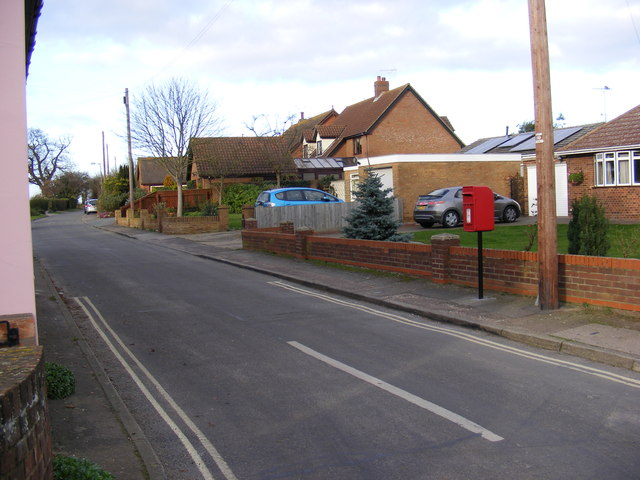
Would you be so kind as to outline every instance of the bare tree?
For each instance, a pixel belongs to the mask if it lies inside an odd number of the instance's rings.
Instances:
[[[131,137],[134,145],[156,159],[176,183],[178,192],[178,201],[177,216],[183,216],[182,184],[186,179],[190,162],[188,151],[189,142],[191,138],[216,135],[222,131],[221,120],[217,113],[217,106],[208,99],[206,92],[201,91],[193,84],[186,80],[173,78],[164,85],[157,86],[152,84],[146,87],[141,95],[134,97],[131,115]]]
[[[49,138],[41,129],[31,128],[28,131],[28,162],[29,182],[40,187],[43,195],[48,196],[52,195],[51,188],[51,183],[56,174],[64,171],[72,167],[71,162],[68,157],[67,150],[72,140],[68,137],[61,137],[56,140]]]
[[[293,158],[293,153],[302,141],[301,132],[300,134],[292,127],[295,116],[290,114],[283,122],[277,119],[272,121],[266,115],[263,114],[253,117],[250,124],[245,123],[245,127],[249,130],[257,137],[270,138],[274,139],[268,147],[263,150],[263,160],[270,168],[276,177],[276,186],[280,188],[283,175],[295,173]]]

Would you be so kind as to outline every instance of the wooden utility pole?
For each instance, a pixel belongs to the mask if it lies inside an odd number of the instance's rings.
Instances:
[[[558,288],[557,229],[555,191],[555,177],[553,123],[551,103],[551,88],[545,0],[528,0],[529,8],[531,45],[534,89],[536,149],[538,225],[538,252],[539,264],[538,295],[540,309],[555,309],[559,307]]]
[[[125,94],[124,101],[126,108],[127,129],[128,151],[129,179],[129,204],[130,218],[134,218],[134,176],[132,154],[131,140],[130,117],[129,99],[128,88],[125,88]]]

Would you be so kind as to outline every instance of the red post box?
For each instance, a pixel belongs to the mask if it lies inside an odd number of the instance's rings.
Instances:
[[[464,186],[462,194],[463,196],[463,225],[464,231],[473,232],[491,231],[494,230],[494,195],[492,190],[485,186]]]

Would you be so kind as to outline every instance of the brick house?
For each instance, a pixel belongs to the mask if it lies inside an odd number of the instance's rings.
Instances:
[[[316,127],[313,132],[306,132],[303,143],[303,148],[309,156],[359,159],[386,155],[403,154],[454,153],[465,145],[457,136],[447,118],[438,116],[435,112],[409,84],[390,90],[388,81],[383,77],[378,77],[374,84],[374,96],[345,108],[337,117]]]
[[[604,207],[607,217],[612,220],[640,220],[640,105],[600,126],[589,133],[556,151],[560,161],[566,165],[569,173],[582,173],[582,181],[569,183],[568,194],[570,201],[589,195],[595,196]]]

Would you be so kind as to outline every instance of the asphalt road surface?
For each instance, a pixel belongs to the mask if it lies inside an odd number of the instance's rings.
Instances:
[[[316,291],[270,277],[95,229],[83,223],[81,213],[67,213],[42,219],[33,224],[34,251],[77,313],[81,328],[172,479],[403,479],[640,479],[640,375],[526,347],[482,333],[460,329]]]

